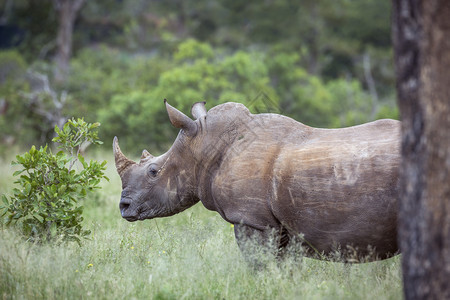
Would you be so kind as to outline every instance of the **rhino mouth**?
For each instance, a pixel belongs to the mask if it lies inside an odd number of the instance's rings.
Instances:
[[[122,217],[123,218],[130,222],[133,222],[139,220],[139,216],[137,215],[127,213],[126,209],[121,209],[121,213]]]
[[[147,205],[143,205],[141,206],[135,207],[123,206],[120,208],[121,216],[125,219],[130,222],[133,222],[141,220],[150,219],[152,218],[151,210],[150,210],[145,206]]]
[[[124,216],[122,215],[123,218],[130,222],[134,222],[139,220],[139,217],[135,216]]]

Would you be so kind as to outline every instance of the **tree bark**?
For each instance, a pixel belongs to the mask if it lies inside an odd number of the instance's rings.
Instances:
[[[55,73],[55,80],[58,82],[63,82],[66,80],[69,70],[69,64],[72,52],[72,40],[74,23],[78,13],[85,1],[86,0],[54,0],[55,6],[58,16],[59,25],[57,35],[57,51],[55,60],[56,64]]]
[[[402,121],[402,148],[401,193],[399,217],[399,242],[402,253],[402,265],[405,299],[450,299],[450,122],[450,2],[446,0],[393,0],[393,36],[397,76],[397,92]]]

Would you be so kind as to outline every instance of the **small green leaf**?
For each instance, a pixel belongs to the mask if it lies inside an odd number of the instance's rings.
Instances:
[[[5,211],[0,214],[0,218],[3,218],[8,212],[8,210],[3,210]],[[0,219],[0,224],[2,224],[2,222]]]
[[[78,154],[78,158],[81,163],[85,169],[88,167],[86,162],[85,161],[84,157],[80,154]]]
[[[63,126],[63,130],[65,134],[67,134],[71,132],[71,129],[69,121],[68,123],[67,123]]]
[[[3,194],[2,197],[2,201],[7,207],[9,204],[9,202],[6,196]]]
[[[65,161],[61,159],[60,158],[57,162],[57,165],[59,169],[63,169],[65,166]]]
[[[26,194],[28,195],[30,193],[31,189],[31,184],[28,182],[26,182],[24,187],[25,189]]]
[[[17,155],[16,157],[18,164],[24,164],[25,162],[25,158],[21,157],[23,156]]]
[[[19,171],[15,171],[13,174],[13,176],[16,176],[21,174],[21,173],[25,171],[26,170],[18,170]]]
[[[38,214],[33,214],[33,217],[38,221],[41,223],[44,221],[44,218]]]
[[[101,124],[98,122],[96,122],[90,125],[90,129],[93,129],[99,127]]]
[[[64,185],[60,186],[58,190],[58,194],[62,194],[66,191],[66,187],[67,186]]]

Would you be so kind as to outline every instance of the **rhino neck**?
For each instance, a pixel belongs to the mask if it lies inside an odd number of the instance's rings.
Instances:
[[[252,142],[256,137],[251,128],[253,117],[243,105],[235,103],[226,103],[210,110],[202,127],[202,129],[205,135],[198,147],[195,157],[195,174],[197,182],[197,195],[207,209],[211,210],[218,211],[212,192],[214,180],[219,170],[226,164],[238,156],[240,152],[245,151],[247,144]]]
[[[167,179],[165,189],[169,195],[167,206],[172,215],[180,212],[196,204],[199,200],[195,187],[198,185],[198,181],[192,171],[192,154],[182,149],[183,141],[173,146],[167,153],[167,171],[170,175]]]

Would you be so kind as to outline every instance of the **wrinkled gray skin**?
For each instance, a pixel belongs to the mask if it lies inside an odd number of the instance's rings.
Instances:
[[[184,210],[201,201],[206,208],[217,212],[227,221],[235,225],[235,231],[239,246],[247,236],[257,235],[262,241],[275,232],[279,248],[285,247],[294,236],[303,235],[302,239],[309,255],[321,254],[324,259],[338,247],[345,255],[370,256],[369,260],[389,258],[398,252],[396,236],[400,129],[400,122],[392,120],[381,120],[353,127],[338,129],[324,129],[312,128],[285,116],[274,114],[251,114],[243,104],[227,103],[214,107],[207,112],[203,101],[193,105],[191,112],[195,121],[166,103],[166,107],[171,123],[181,129],[172,147],[163,155],[154,157],[144,150],[139,164],[127,159],[121,152],[115,137],[113,145],[117,169],[122,181],[122,192],[120,210],[123,218],[132,221],[171,216]]]

